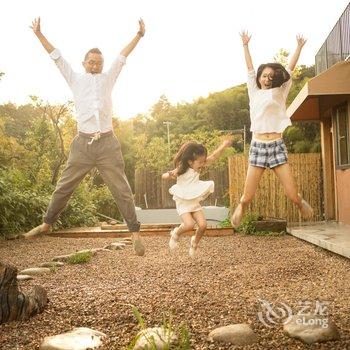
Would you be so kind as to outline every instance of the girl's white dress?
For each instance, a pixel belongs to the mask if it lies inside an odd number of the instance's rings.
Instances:
[[[207,196],[214,192],[214,182],[209,180],[210,181],[203,181],[198,179],[200,174],[191,168],[189,168],[185,173],[177,177],[177,183],[169,189],[169,193],[173,195],[173,198],[176,204],[176,208],[179,215],[186,213],[191,212],[202,210],[200,203],[200,201],[204,200]]]

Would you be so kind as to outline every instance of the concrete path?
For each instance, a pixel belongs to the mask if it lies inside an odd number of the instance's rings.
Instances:
[[[334,222],[321,222],[302,226],[295,226],[287,228],[287,232],[296,237],[304,240],[314,244],[328,250],[341,255],[345,257],[350,258],[350,225]]]

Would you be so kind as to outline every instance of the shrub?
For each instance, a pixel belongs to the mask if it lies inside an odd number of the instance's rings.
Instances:
[[[4,236],[27,230],[42,223],[42,216],[45,211],[49,197],[42,193],[33,190],[16,188],[11,185],[7,178],[0,178],[0,233]]]
[[[99,213],[110,217],[117,220],[122,220],[122,217],[120,213],[112,195],[106,185],[102,185],[98,186],[93,186],[91,189],[91,199],[95,206],[95,214]]]
[[[238,226],[238,231],[243,233],[247,235],[266,236],[279,236],[284,235],[284,232],[259,231],[256,229],[255,222],[263,219],[263,217],[256,213],[248,212],[244,217],[239,227]]]
[[[57,221],[57,226],[61,228],[77,227],[82,226],[94,226],[98,222],[98,218],[96,215],[96,207],[92,200],[91,189],[87,182],[83,182],[78,187],[69,201],[65,209],[60,217]]]
[[[230,220],[230,218],[226,218],[226,219],[220,222],[219,225],[220,228],[228,228],[232,227]]]
[[[25,174],[18,171],[7,170],[0,172],[0,235],[5,236],[27,231],[32,228],[42,223],[43,217],[53,192],[53,188],[40,189],[34,186],[32,188],[28,183],[29,181]],[[91,226],[98,222],[98,218],[95,214],[96,208],[93,201],[88,184],[83,183],[78,188],[72,197],[57,223],[58,227]]]
[[[246,213],[242,220],[242,221],[238,228],[238,231],[241,232],[245,234],[253,234],[255,231],[256,233],[256,228],[254,224],[254,221],[256,221],[259,219],[259,215],[256,213],[255,213],[250,212]]]

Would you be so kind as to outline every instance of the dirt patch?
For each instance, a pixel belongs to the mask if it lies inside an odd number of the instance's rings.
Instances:
[[[44,337],[69,331],[74,327],[89,327],[107,334],[102,350],[123,349],[140,329],[131,311],[131,305],[135,305],[143,315],[147,324],[151,327],[162,324],[163,314],[171,315],[174,325],[184,324],[190,332],[192,349],[230,349],[230,346],[217,346],[207,341],[208,333],[217,327],[235,323],[250,323],[259,338],[260,343],[236,349],[341,349],[350,348],[350,319],[349,306],[350,284],[350,260],[317,248],[291,236],[273,237],[260,237],[236,235],[229,237],[206,237],[202,242],[199,256],[193,260],[188,257],[189,236],[181,239],[179,251],[169,256],[166,237],[146,237],[145,241],[147,250],[143,258],[132,255],[132,248],[110,252],[99,252],[88,264],[76,265],[65,265],[49,275],[35,277],[33,281],[18,282],[24,291],[36,283],[42,285],[48,292],[49,304],[43,313],[25,322],[16,322],[0,325],[0,348],[4,350],[37,349]],[[327,313],[339,328],[341,336],[339,341],[313,345],[306,345],[283,334],[282,325],[277,322],[269,329],[258,319],[258,312],[262,311],[259,298],[279,306],[283,302],[292,308],[295,313],[299,311],[302,304],[314,309],[317,301],[328,301]],[[116,240],[105,238],[66,238],[43,237],[30,241],[0,241],[0,258],[3,262],[14,264],[19,270],[49,261],[56,255],[68,254],[81,249],[102,247]]]

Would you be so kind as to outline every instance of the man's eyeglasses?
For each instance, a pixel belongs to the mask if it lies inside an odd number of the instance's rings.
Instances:
[[[101,62],[92,61],[90,60],[91,61],[86,61],[84,62],[91,66],[95,66],[93,65],[99,66],[103,66],[103,61]]]

